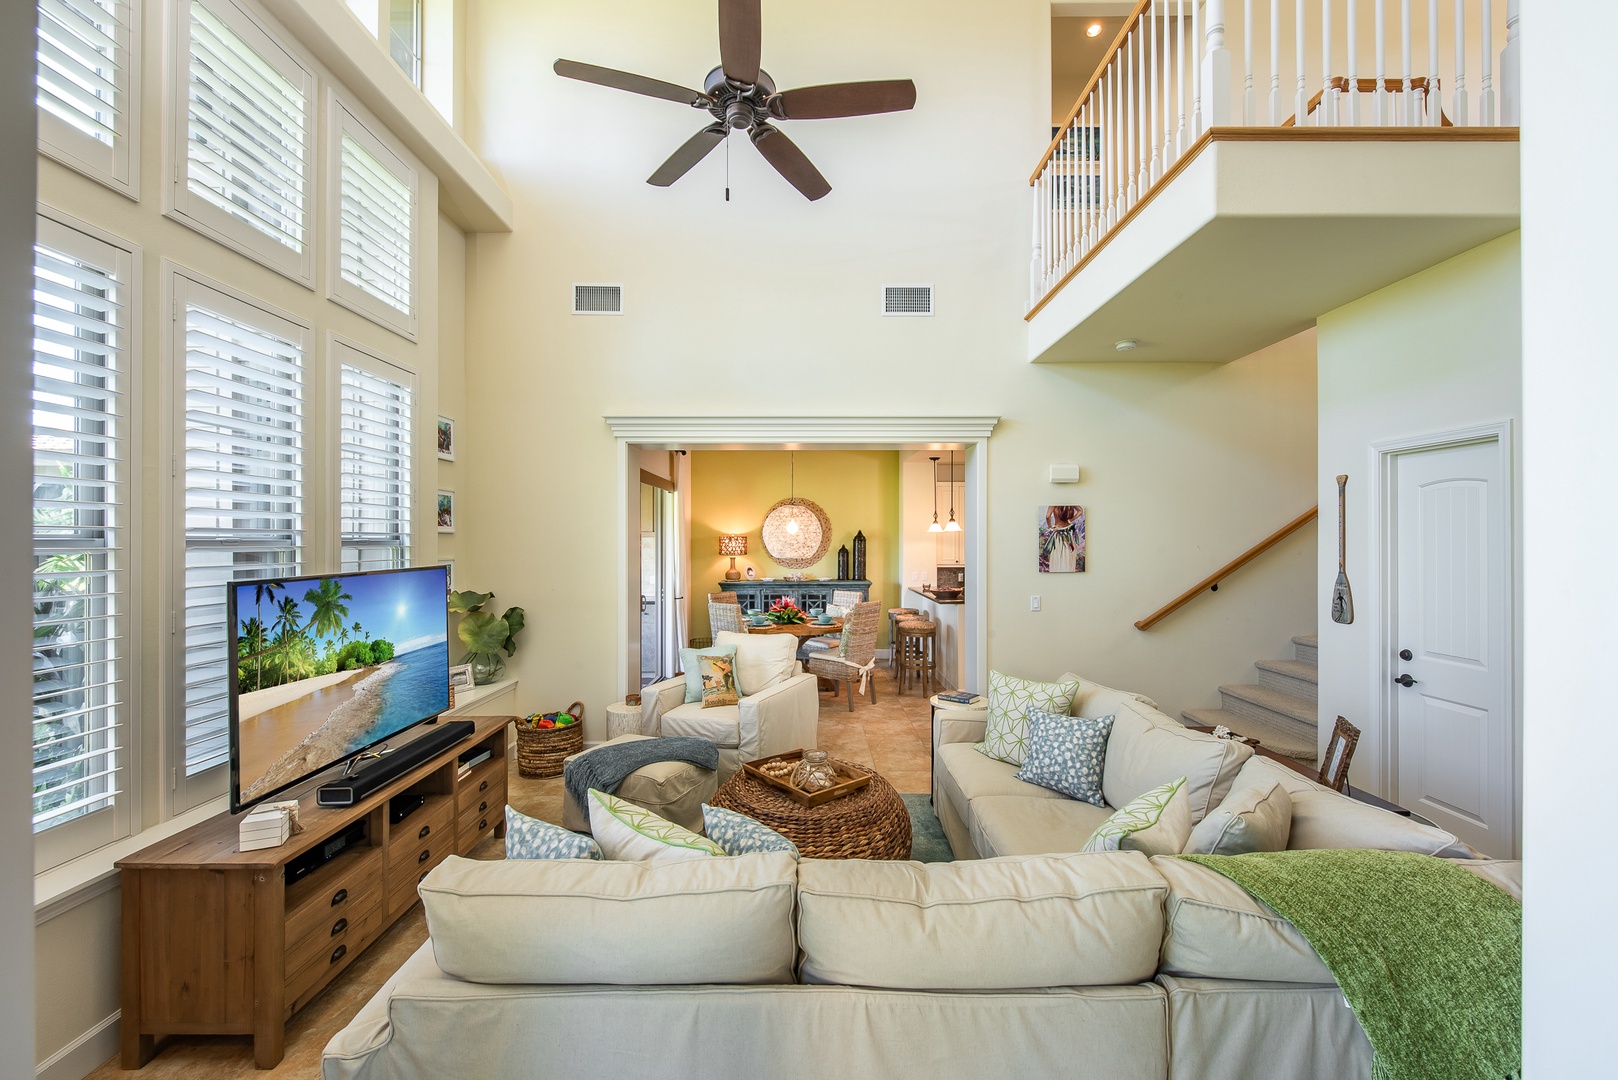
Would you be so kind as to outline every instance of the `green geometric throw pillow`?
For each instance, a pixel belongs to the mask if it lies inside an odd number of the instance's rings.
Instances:
[[[1082,852],[1138,850],[1150,856],[1182,853],[1191,834],[1189,799],[1186,790],[1187,778],[1183,776],[1146,793],[1117,811],[1094,832],[1082,848]]]
[[[1020,766],[1024,763],[1028,738],[1027,712],[1030,707],[1052,713],[1069,714],[1080,685],[1078,680],[1056,683],[1036,682],[990,671],[986,727],[981,752],[992,758]]]
[[[712,841],[616,796],[591,788],[588,792],[591,830],[607,859],[618,861],[641,861],[653,863],[695,858],[724,857],[726,852]]]

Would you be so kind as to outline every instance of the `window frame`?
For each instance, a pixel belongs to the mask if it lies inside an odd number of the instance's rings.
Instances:
[[[108,0],[116,7],[113,16],[118,23],[119,36],[115,40],[123,55],[119,64],[120,80],[114,84],[120,99],[119,115],[123,129],[116,133],[110,146],[81,131],[36,104],[39,153],[138,202],[140,194],[141,81],[142,65],[141,35],[142,0]],[[36,69],[37,74],[38,1],[35,1]]]
[[[359,368],[374,376],[398,383],[411,391],[412,425],[407,454],[410,470],[411,504],[406,526],[408,549],[407,565],[420,565],[422,544],[420,527],[422,478],[420,452],[422,404],[421,379],[417,370],[399,358],[382,353],[335,332],[328,332],[325,352],[327,372],[325,383],[330,419],[327,432],[327,444],[331,447],[330,490],[327,507],[333,556],[332,562],[342,574],[354,572],[343,568],[343,518],[342,455],[343,447],[342,370],[344,366]]]
[[[172,23],[170,38],[171,68],[167,164],[170,174],[165,188],[164,215],[312,290],[316,288],[316,251],[319,241],[317,157],[321,143],[318,106],[322,79],[315,64],[289,34],[285,34],[255,7],[238,0],[197,0],[250,46],[267,63],[303,90],[305,135],[302,177],[305,201],[301,252],[294,250],[190,191],[188,178],[190,55],[190,0],[176,0],[168,6]]]
[[[110,268],[127,283],[128,324],[125,330],[123,389],[120,394],[126,454],[121,482],[124,489],[122,514],[126,554],[121,591],[124,600],[122,661],[125,711],[120,723],[125,744],[118,760],[119,786],[113,805],[34,834],[34,873],[51,869],[138,832],[144,771],[142,765],[142,579],[143,365],[143,253],[141,247],[41,202],[36,208],[36,244],[41,242],[90,263],[93,248],[104,247],[120,265]],[[45,235],[67,233],[60,244],[50,244]],[[69,243],[80,250],[65,250]]]
[[[186,770],[185,662],[186,515],[184,468],[187,353],[185,312],[189,303],[211,293],[218,314],[256,324],[260,330],[297,339],[303,358],[303,518],[296,568],[300,572],[319,556],[319,538],[310,508],[316,506],[319,458],[318,411],[322,406],[312,391],[320,383],[314,324],[252,295],[176,263],[164,261],[170,324],[168,337],[170,354],[165,365],[170,467],[168,533],[163,542],[168,553],[166,593],[169,599],[168,655],[164,662],[165,766],[168,770],[168,816],[172,817],[228,792],[228,760],[187,777]]]
[[[422,168],[413,156],[365,109],[334,86],[328,89],[328,119],[326,137],[327,228],[324,243],[326,254],[326,293],[329,300],[413,342],[417,342],[421,301],[422,234]],[[406,313],[343,277],[341,266],[343,232],[342,209],[342,140],[347,134],[409,189],[411,200],[410,311]]]

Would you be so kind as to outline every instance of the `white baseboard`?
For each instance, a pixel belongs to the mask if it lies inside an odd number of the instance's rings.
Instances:
[[[36,1080],[80,1080],[120,1052],[119,1012],[115,1012],[40,1063],[36,1068]]]

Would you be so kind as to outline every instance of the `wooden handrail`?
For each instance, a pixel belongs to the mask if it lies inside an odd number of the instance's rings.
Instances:
[[[1035,169],[1029,181],[1031,186],[1037,183],[1040,175],[1054,154],[1065,135],[1067,129],[1077,117],[1086,100],[1136,25],[1151,6],[1153,0],[1139,0],[1133,12],[1127,17],[1123,26],[1112,42],[1102,60],[1079,95]]]
[[[1220,581],[1245,565],[1317,517],[1318,504],[1299,516],[1155,612],[1134,624],[1137,630],[1144,631],[1181,607],[1205,590],[1217,587]]]

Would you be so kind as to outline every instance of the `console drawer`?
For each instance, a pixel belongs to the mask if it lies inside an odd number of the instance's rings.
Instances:
[[[504,783],[485,792],[483,797],[463,811],[458,826],[458,853],[465,854],[485,837],[492,834],[505,821],[506,789]]]
[[[319,949],[310,948],[308,957],[301,966],[294,968],[289,961],[286,988],[286,1002],[291,1005],[329,974],[346,967],[379,932],[382,922],[380,892],[374,892],[368,908],[358,910],[345,929],[338,935],[322,940],[312,934],[309,940]]]
[[[368,847],[360,849],[352,856],[345,852],[340,858],[346,861],[328,881],[316,882],[324,871],[317,871],[306,883],[301,882],[295,887],[301,889],[318,884],[319,888],[287,911],[284,939],[290,946],[324,926],[328,927],[337,919],[350,914],[368,894],[377,892],[378,879],[383,868],[382,849]]]
[[[507,777],[507,762],[503,753],[497,753],[492,759],[481,764],[464,778],[458,781],[456,787],[457,793],[458,811],[463,814],[469,808],[489,797],[489,793],[497,786],[504,789]]]
[[[339,913],[334,913],[301,938],[288,943],[285,969],[289,974],[298,972],[323,955],[328,955],[339,945],[347,942],[350,931],[366,925],[378,915],[382,898],[380,883],[373,877],[361,895],[342,905]]]
[[[394,858],[395,851],[391,850],[386,879],[386,909],[390,916],[407,909],[417,898],[416,887],[429,871],[455,851],[457,842],[447,829],[435,830],[433,835],[418,846],[400,851],[401,858]]]
[[[453,799],[446,794],[429,797],[428,803],[399,822],[389,826],[388,858],[390,867],[397,864],[402,858],[408,858],[413,850],[450,831],[454,823]]]

